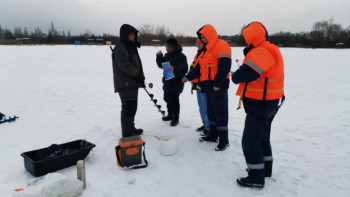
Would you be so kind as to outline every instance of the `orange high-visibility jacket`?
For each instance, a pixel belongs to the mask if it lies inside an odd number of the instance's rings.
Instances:
[[[194,69],[198,64],[199,58],[200,55],[202,55],[197,53],[194,58],[194,60],[192,64],[192,68]],[[199,78],[196,78],[192,80],[191,83],[197,83],[199,82]],[[201,42],[199,38],[198,39],[197,37],[196,42],[198,45],[202,43]]]
[[[284,85],[284,67],[283,58],[278,47],[266,40],[266,35],[267,33],[265,27],[261,23],[257,22],[252,22],[241,32],[246,41],[249,47],[251,44],[255,47],[249,51],[244,60],[244,63],[261,75],[256,81],[245,83],[241,83],[238,88],[236,95],[253,99],[260,100],[268,100],[281,99],[284,93],[283,91]]]
[[[231,49],[227,42],[223,40],[218,38],[218,35],[215,29],[212,25],[205,25],[199,30],[199,34],[202,34],[207,40],[206,51],[200,55],[199,59],[200,71],[200,81],[203,82],[201,81],[215,80],[216,75],[218,70],[218,59],[224,57],[232,59],[231,58]],[[229,78],[231,74],[228,74],[227,78]]]

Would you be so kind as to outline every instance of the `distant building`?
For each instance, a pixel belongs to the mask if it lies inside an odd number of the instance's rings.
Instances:
[[[157,39],[153,39],[152,42],[152,46],[161,46],[161,41]]]
[[[88,45],[93,45],[95,40],[93,38],[89,38],[87,39]]]
[[[76,41],[78,40],[74,41],[74,45],[81,45],[81,41]]]
[[[29,38],[16,38],[16,44],[22,45],[23,44],[32,44],[31,39]]]
[[[106,45],[112,45],[112,41],[106,41]]]
[[[104,39],[102,38],[97,38],[96,40],[96,44],[99,45],[104,45]]]
[[[345,48],[345,43],[339,42],[341,43],[336,43],[336,46],[335,47],[339,49],[340,48]]]

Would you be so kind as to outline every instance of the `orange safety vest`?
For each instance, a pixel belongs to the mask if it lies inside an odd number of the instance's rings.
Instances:
[[[199,57],[201,54],[201,53],[199,54],[197,53],[194,58],[194,60],[191,66],[192,66],[193,69],[198,65]],[[192,80],[191,83],[197,83],[199,82],[199,78],[196,78]],[[198,38],[196,40],[197,45],[202,44],[201,40]],[[203,53],[203,48],[202,51]]]
[[[194,60],[192,64],[193,69],[197,66],[199,62],[199,58],[197,54],[194,58]],[[196,78],[192,80],[191,83],[198,83],[199,82],[199,78]],[[200,53],[199,57],[201,55]]]
[[[199,31],[199,33],[203,35],[207,40],[207,44],[204,51],[200,56],[199,62],[200,68],[200,82],[211,80],[215,80],[216,75],[218,70],[218,59],[222,57],[230,58],[231,60],[231,49],[227,42],[223,40],[218,38],[218,35],[215,29],[212,25],[204,25]],[[228,74],[227,78],[229,78],[231,74]]]
[[[261,75],[257,80],[252,82],[242,83],[239,86],[236,95],[238,95],[242,98],[240,100],[245,97],[258,100],[270,100],[279,99],[283,97],[284,91],[284,67],[283,58],[278,47],[266,40],[265,36],[266,32],[265,28],[259,23],[253,22],[245,28],[242,32],[242,34],[246,40],[247,44],[253,44],[254,48],[250,51],[249,51],[244,60],[244,64],[248,65],[251,68]]]

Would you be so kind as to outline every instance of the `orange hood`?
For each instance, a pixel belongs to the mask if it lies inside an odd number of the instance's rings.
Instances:
[[[259,22],[253,22],[248,25],[242,30],[242,34],[248,46],[252,45],[256,47],[257,46],[263,42],[268,40],[268,34],[264,26]]]
[[[217,31],[216,30],[212,25],[209,24],[205,25],[197,32],[197,33],[199,37],[199,34],[201,34],[207,39],[207,43],[206,48],[208,49],[212,47],[219,38],[218,37]]]

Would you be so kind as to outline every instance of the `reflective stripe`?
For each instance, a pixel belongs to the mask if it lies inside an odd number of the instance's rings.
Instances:
[[[265,156],[264,159],[264,161],[272,161],[273,160],[272,156]]]
[[[256,170],[259,169],[264,169],[264,163],[260,164],[248,164],[247,162],[248,169]]]
[[[231,60],[231,55],[229,54],[219,54],[218,56],[218,60],[220,58],[226,57],[224,58],[230,58]]]
[[[272,93],[283,92],[283,89],[267,89],[267,93]],[[263,89],[257,88],[247,88],[247,91],[258,92],[263,92]]]
[[[251,67],[261,75],[265,72],[263,69],[262,69],[257,65],[253,62],[249,60],[243,63],[246,64],[250,66]]]
[[[226,127],[217,127],[217,130],[220,131],[225,131],[229,129]]]

